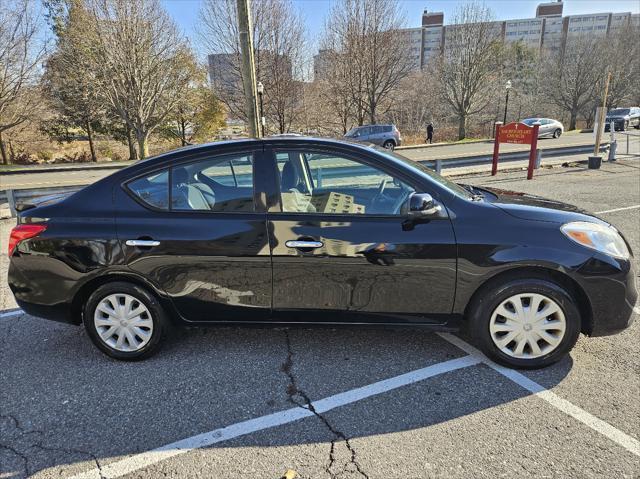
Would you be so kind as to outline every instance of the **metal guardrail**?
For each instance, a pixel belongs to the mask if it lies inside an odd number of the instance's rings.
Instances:
[[[88,185],[71,186],[50,187],[27,189],[14,189],[0,190],[0,204],[8,203],[12,218],[16,216],[16,204],[46,196],[77,191]],[[492,153],[454,159],[436,160],[418,160],[418,162],[439,172],[443,169],[482,165],[490,163],[492,159]],[[539,159],[544,152],[544,157],[553,157],[592,152],[593,146],[586,145],[574,147],[553,148],[538,150]],[[501,163],[505,163],[528,159],[529,151],[522,152],[511,152],[502,154],[500,159]],[[340,176],[348,176],[358,173],[354,167],[345,167]],[[609,144],[601,145],[601,152],[607,151]],[[327,178],[326,172],[322,176]]]

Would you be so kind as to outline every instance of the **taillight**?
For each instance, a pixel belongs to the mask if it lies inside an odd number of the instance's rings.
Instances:
[[[8,246],[8,254],[10,258],[20,242],[37,236],[46,230],[47,226],[42,224],[19,224],[12,229],[10,235]]]

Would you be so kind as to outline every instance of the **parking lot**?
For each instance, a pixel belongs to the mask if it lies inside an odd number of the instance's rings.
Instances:
[[[6,284],[6,241],[12,221],[2,220],[0,328],[0,478],[37,477],[125,477],[282,478],[289,469],[302,478],[348,478],[607,477],[640,477],[640,320],[620,335],[600,338],[581,337],[570,357],[547,369],[532,372],[508,370],[495,365],[474,350],[463,335],[437,334],[419,330],[343,329],[286,329],[215,328],[180,331],[154,358],[136,364],[110,360],[91,345],[82,328],[38,319],[11,309],[16,307]],[[590,171],[584,165],[539,170],[534,180],[526,181],[524,171],[464,177],[463,182],[531,193],[573,203],[608,220],[624,233],[638,258],[640,254],[640,161],[628,159]]]

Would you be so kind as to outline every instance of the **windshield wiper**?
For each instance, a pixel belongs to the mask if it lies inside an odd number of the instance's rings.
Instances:
[[[459,185],[466,190],[470,193],[471,193],[471,200],[474,201],[480,201],[484,199],[484,194],[479,190],[475,188],[472,185],[464,184]]]

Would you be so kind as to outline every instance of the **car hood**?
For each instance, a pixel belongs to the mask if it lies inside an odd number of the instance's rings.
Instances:
[[[535,195],[525,193],[493,188],[482,188],[481,191],[486,191],[490,195],[485,195],[485,199],[504,211],[508,214],[515,217],[528,220],[545,221],[563,223],[570,221],[589,221],[599,223],[604,223],[592,214],[573,205]]]

